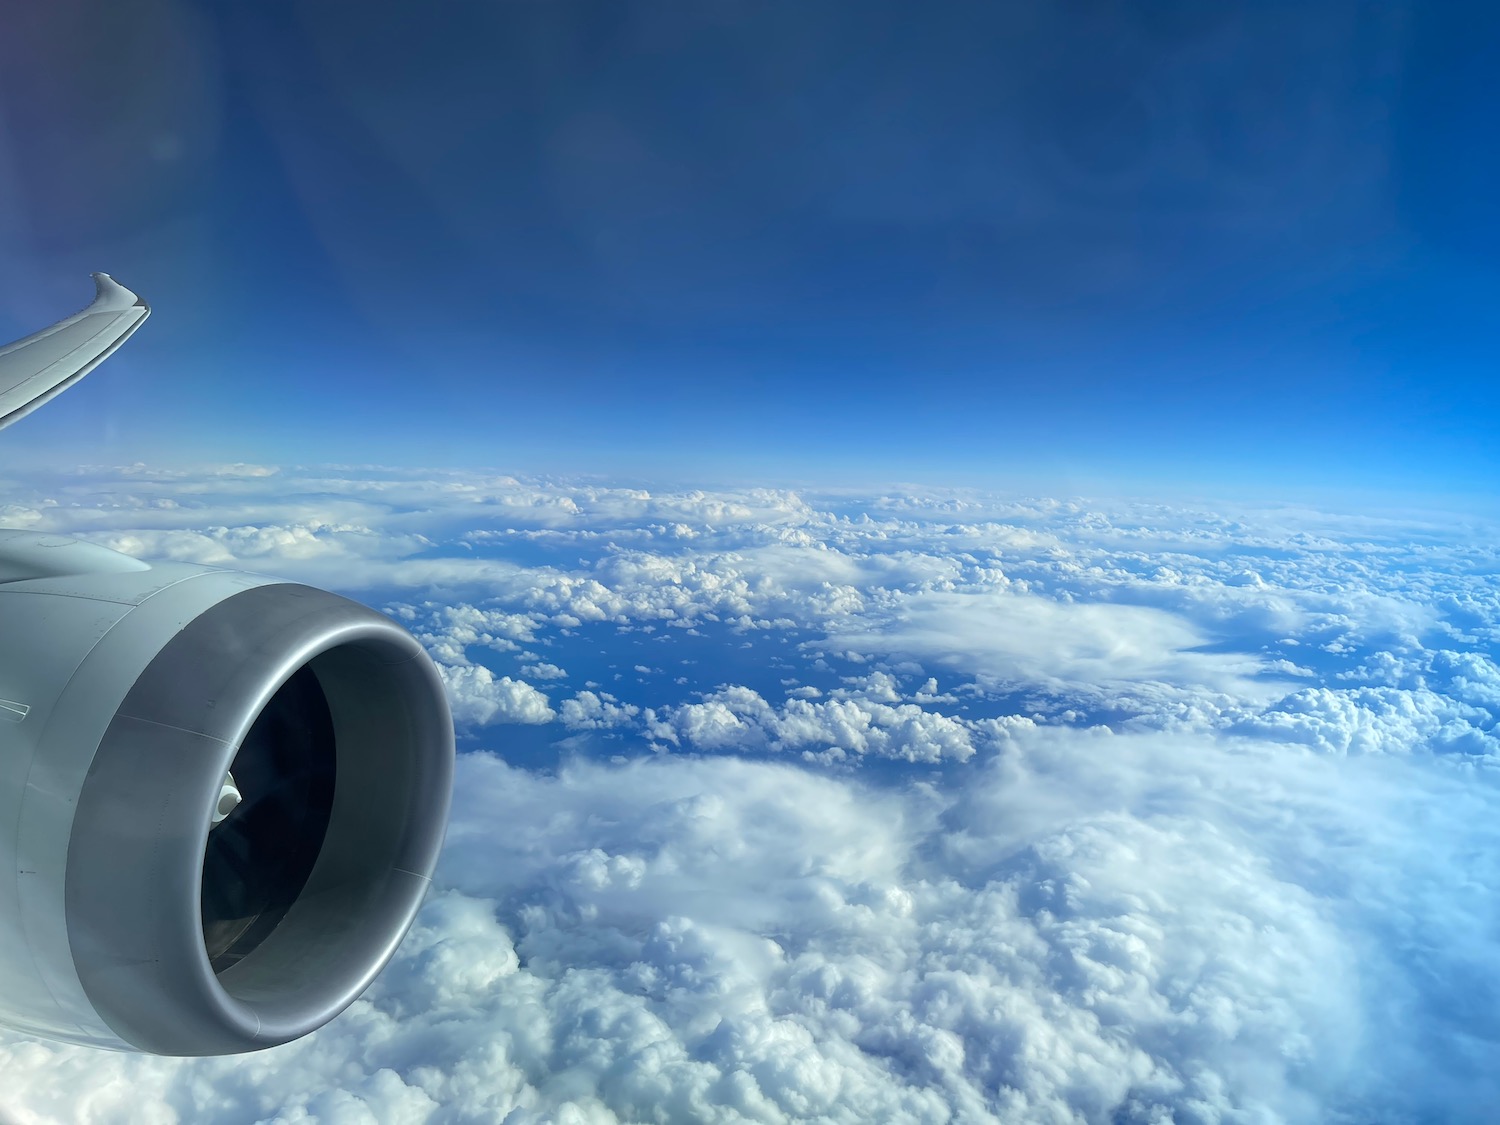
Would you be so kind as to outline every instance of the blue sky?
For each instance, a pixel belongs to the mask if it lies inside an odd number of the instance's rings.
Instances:
[[[1500,227],[1490,205],[1500,158],[1488,143],[1499,13],[1483,4],[1200,4],[690,5],[488,4],[360,6],[238,2],[99,8],[79,2],[35,6],[12,18],[0,55],[0,331],[17,336],[83,303],[89,269],[107,269],[153,301],[154,320],[90,385],[6,436],[11,456],[26,459],[352,461],[689,476],[1014,482],[1066,490],[1114,482],[1261,491],[1335,486],[1487,494],[1494,479]]]

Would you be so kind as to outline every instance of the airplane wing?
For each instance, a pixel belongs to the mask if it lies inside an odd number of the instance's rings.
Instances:
[[[0,430],[28,414],[72,386],[118,348],[150,314],[146,302],[104,273],[93,273],[98,294],[87,308],[36,333],[0,349]]]

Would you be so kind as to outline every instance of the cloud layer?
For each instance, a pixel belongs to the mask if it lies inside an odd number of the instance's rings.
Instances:
[[[1500,884],[1498,541],[1490,527],[1453,534],[1427,517],[1027,500],[966,494],[655,493],[565,482],[237,468],[175,479],[142,471],[14,484],[11,520],[144,552],[245,564],[335,586],[393,610],[439,659],[466,747],[437,889],[391,967],[347,1014],[305,1040],[243,1059],[175,1060],[118,1056],[0,1036],[0,1119],[11,1121],[994,1121],[1203,1122],[1481,1120],[1500,1095],[1489,1061],[1500,1035],[1494,887]]]

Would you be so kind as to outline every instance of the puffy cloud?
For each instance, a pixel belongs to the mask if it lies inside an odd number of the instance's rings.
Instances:
[[[1338,690],[1314,686],[1294,692],[1268,708],[1234,725],[1235,730],[1307,745],[1322,752],[1339,754],[1432,752],[1500,756],[1500,738],[1495,731],[1496,711],[1487,711],[1423,687],[1409,690],[1380,687]]]
[[[0,526],[10,529],[32,529],[43,522],[43,513],[37,509],[13,504],[0,504]]]
[[[629,704],[621,705],[616,698],[608,693],[584,690],[562,704],[562,721],[569,730],[594,730],[625,726],[640,713],[640,708]]]
[[[141,558],[162,559],[224,567],[259,565],[256,560],[270,559],[282,563],[317,565],[328,560],[400,556],[414,553],[429,545],[418,536],[393,537],[359,525],[318,523],[271,526],[210,527],[201,531],[183,529],[118,533],[100,538],[104,546]]]
[[[439,664],[438,669],[447,690],[455,721],[462,725],[484,726],[499,723],[537,724],[549,722],[556,717],[547,696],[529,684],[506,676],[496,677],[486,666],[473,664],[456,666]]]
[[[1414,1080],[1434,1049],[1462,1054],[1467,1035],[1500,1033],[1496,1019],[1422,1002],[1428,976],[1500,969],[1481,900],[1450,894],[1471,876],[1454,863],[1470,836],[1437,819],[1423,840],[1388,836],[1389,824],[1437,813],[1458,796],[1465,815],[1500,813],[1497,790],[1465,791],[1435,766],[1376,760],[1352,774],[1332,759],[1287,758],[1272,749],[1025,727],[960,793],[891,792],[772,763],[664,758],[615,767],[579,761],[549,779],[480,755],[464,756],[439,889],[391,967],[348,1013],[308,1039],[244,1059],[162,1060],[3,1040],[4,1111],[77,1121],[406,1120],[1080,1120],[1319,1121],[1422,1104],[1449,1120],[1480,1119],[1499,1091],[1489,1070],[1452,1062]],[[1376,939],[1384,927],[1403,940],[1456,933],[1414,963]],[[1404,910],[1414,892],[1438,907],[1427,925]]]
[[[876,675],[861,692],[839,692],[838,697],[818,702],[794,696],[776,708],[748,686],[727,686],[707,695],[702,701],[651,714],[648,731],[653,737],[702,751],[797,751],[807,759],[837,760],[868,755],[916,762],[965,761],[976,753],[976,741],[984,741],[987,724],[968,723],[909,703],[891,703],[889,678]]]
[[[399,605],[393,608],[395,617],[407,624],[426,645],[435,659],[453,664],[469,663],[468,648],[479,646],[502,652],[514,651],[524,644],[533,644],[539,621],[532,615],[512,613],[501,610],[486,610],[465,604],[432,607],[423,615],[414,607]]]
[[[391,967],[341,1019],[303,1041],[244,1059],[172,1060],[118,1056],[0,1036],[0,1119],[22,1121],[1196,1121],[1484,1120],[1500,1095],[1489,1061],[1500,1038],[1494,887],[1500,886],[1499,535],[1433,516],[1013,498],[971,493],[651,490],[482,474],[284,468],[266,477],[240,465],[221,475],[129,471],[19,481],[6,491],[16,520],[152,553],[244,564],[383,602],[437,657],[467,745],[505,745],[486,724],[526,722],[562,752],[556,770],[533,773],[483,753],[464,755],[437,889]],[[585,687],[555,702],[531,684],[570,678]]]

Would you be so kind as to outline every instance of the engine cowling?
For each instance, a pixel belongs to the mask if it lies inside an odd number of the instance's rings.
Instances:
[[[442,843],[451,793],[454,749],[451,718],[437,670],[416,640],[388,618],[347,599],[297,583],[181,563],[149,564],[95,545],[36,533],[0,531],[0,1024],[52,1039],[169,1055],[229,1054],[285,1043],[324,1025],[357,998],[393,955],[423,899]],[[230,776],[241,800],[216,818]]]

